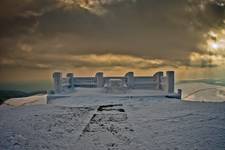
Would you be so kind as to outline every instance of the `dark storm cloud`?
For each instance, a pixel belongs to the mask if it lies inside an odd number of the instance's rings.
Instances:
[[[201,28],[208,28],[222,26],[224,25],[225,11],[225,7],[224,5],[225,1],[223,0],[213,0],[215,1],[208,0],[200,1],[190,0],[188,10],[192,18],[192,23],[195,23],[196,27]]]
[[[222,27],[224,24],[224,1],[220,0],[211,1],[211,0],[200,1],[188,0],[173,0],[171,1],[163,0],[85,0],[21,0],[23,1],[13,0],[9,1],[3,0],[0,6],[0,49],[2,61],[1,66],[16,66],[44,68],[55,68],[63,63],[64,67],[80,67],[84,66],[88,67],[131,66],[136,66],[141,68],[158,67],[169,65],[171,66],[184,65],[190,66],[189,60],[189,56],[193,51],[198,50],[197,44],[202,40],[203,34],[213,27]],[[113,58],[103,54],[111,54],[117,57],[121,54],[127,56],[121,62],[117,61],[109,63],[104,58]],[[89,56],[98,55],[104,60],[94,63],[87,58],[83,59],[77,59],[84,55]],[[77,56],[76,59],[68,60],[59,58],[63,55],[70,56]],[[153,59],[162,60],[162,63],[148,62]],[[141,59],[140,65],[135,64],[139,59]],[[54,53],[57,57],[51,57]],[[46,55],[50,57],[40,57]]]
[[[0,36],[14,36],[22,34],[27,34],[31,32],[34,27],[38,22],[38,16],[40,16],[46,12],[51,11],[49,10],[55,9],[52,7],[55,7],[54,3],[50,0],[45,1],[43,0],[38,1],[32,0],[19,0],[21,1],[15,0],[9,0],[11,1],[6,0],[2,0],[1,2],[0,9],[0,20],[1,18],[0,24],[0,28],[1,28],[0,32]]]

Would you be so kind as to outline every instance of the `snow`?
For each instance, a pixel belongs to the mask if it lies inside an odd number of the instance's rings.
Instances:
[[[17,106],[30,105],[45,104],[47,103],[47,95],[36,95],[32,96],[19,98],[14,98],[8,99],[8,100],[3,103],[10,106],[19,107]]]
[[[128,93],[115,95],[101,93],[101,89],[86,89],[86,94],[84,89],[76,89],[76,93],[68,93],[61,98],[52,99],[46,104],[42,104],[30,105],[31,103],[24,104],[19,107],[0,107],[0,150],[16,149],[20,150],[29,149],[42,149],[89,150],[147,150],[151,149],[158,150],[188,150],[192,149],[205,150],[225,150],[225,103],[214,103],[185,101],[176,99],[169,99],[164,97],[162,93],[155,91],[128,91]],[[188,87],[191,85],[185,85]],[[149,96],[153,93],[153,96]]]
[[[0,139],[0,150],[25,149],[72,149],[74,143],[79,137],[83,129],[89,120],[87,119],[92,116],[91,113],[95,108],[78,108],[64,107],[60,107],[49,105],[37,105],[33,106],[24,106],[6,110],[7,109],[0,110],[0,116],[1,120],[0,125],[0,130],[1,134]]]
[[[183,95],[183,100],[190,101],[194,101],[211,102],[225,102],[225,88],[224,86],[220,86],[208,84],[202,83],[184,83],[180,84],[177,84],[177,88],[178,88],[182,89]]]

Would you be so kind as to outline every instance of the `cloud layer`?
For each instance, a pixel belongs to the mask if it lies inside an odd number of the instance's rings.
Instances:
[[[7,68],[12,70],[20,68],[50,70],[68,68],[76,69],[79,68],[107,68],[105,69],[119,67],[124,68],[128,67],[130,68],[145,69],[165,67],[191,67],[208,68],[225,66],[225,46],[224,42],[225,38],[225,0],[205,0],[201,1],[191,0],[173,0],[169,1],[161,0],[37,0],[2,0],[0,7],[0,68],[2,72]]]

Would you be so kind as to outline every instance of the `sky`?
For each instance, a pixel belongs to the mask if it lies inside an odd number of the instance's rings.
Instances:
[[[129,71],[133,71],[138,75],[150,75],[158,71],[175,70],[178,79],[220,78],[225,77],[225,0],[1,0],[0,7],[0,82],[46,80],[51,79],[51,75],[53,71],[72,72],[78,76],[94,75],[98,71],[103,71],[107,75],[122,75]]]

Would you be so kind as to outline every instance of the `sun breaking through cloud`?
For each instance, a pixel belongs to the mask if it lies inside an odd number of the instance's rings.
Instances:
[[[111,73],[119,68],[123,70],[131,68],[140,72],[156,68],[160,69],[164,68],[181,69],[186,68],[193,69],[197,73],[196,68],[203,69],[208,71],[214,69],[219,70],[218,76],[224,75],[225,46],[224,42],[225,38],[225,0],[205,0],[201,1],[191,0],[174,0],[170,1],[152,0],[42,0],[38,1],[34,0],[2,0],[0,7],[0,72],[7,78],[7,72],[17,75],[20,70],[25,70],[30,73],[36,71],[51,71],[59,69],[83,70],[83,69],[96,71],[100,70],[112,70]]]

